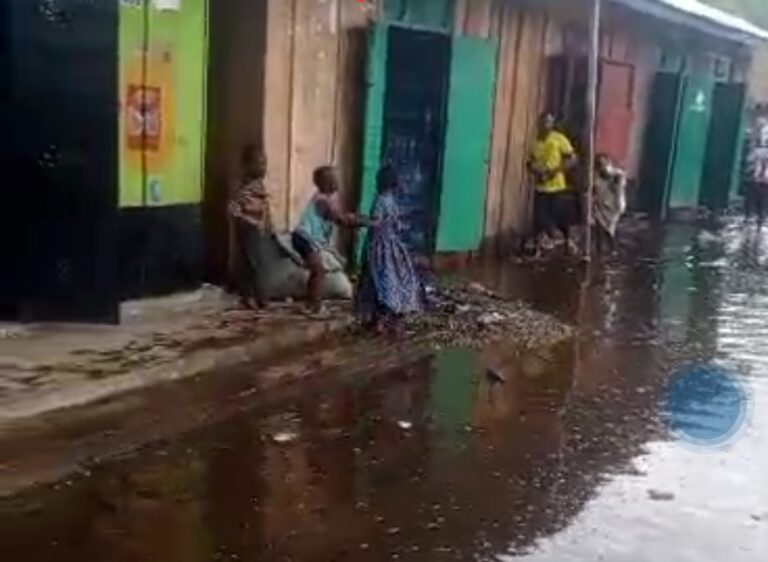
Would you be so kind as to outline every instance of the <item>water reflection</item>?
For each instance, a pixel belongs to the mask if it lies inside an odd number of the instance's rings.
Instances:
[[[753,427],[733,451],[698,457],[674,444],[659,417],[658,403],[670,372],[689,362],[716,359],[749,368],[762,401],[765,397],[764,360],[755,354],[753,346],[768,344],[768,329],[762,327],[768,303],[758,270],[739,267],[754,251],[734,243],[728,226],[707,236],[687,226],[637,234],[626,241],[622,258],[589,270],[546,263],[531,270],[505,268],[478,270],[477,277],[512,294],[523,295],[581,327],[575,341],[520,354],[506,341],[477,353],[455,348],[390,371],[329,384],[309,383],[279,401],[117,460],[88,467],[89,473],[0,503],[0,545],[10,561],[121,560],[495,560],[505,556],[526,556],[534,560],[648,560],[675,551],[681,560],[711,560],[737,551],[743,560],[756,560],[767,552],[768,491],[759,485],[768,469],[764,413],[756,413]],[[653,498],[671,498],[665,511]],[[487,376],[490,367],[501,376]]]

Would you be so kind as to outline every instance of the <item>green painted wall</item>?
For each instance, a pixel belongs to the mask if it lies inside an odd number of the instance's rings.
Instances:
[[[180,0],[180,10],[157,10],[152,0],[146,10],[141,1],[121,1],[120,14],[119,51],[121,108],[120,129],[120,206],[157,206],[200,202],[202,197],[205,126],[205,100],[207,65],[207,0]],[[134,91],[133,99],[145,99],[134,94],[141,83],[159,94],[157,106],[160,119],[159,135],[151,141],[153,146],[142,152],[140,137],[136,135],[136,121],[130,118],[131,99],[128,92]]]
[[[700,199],[700,193],[712,107],[712,101],[715,82],[709,74],[692,74],[688,77],[683,96],[672,179],[670,186],[669,208],[680,208],[697,207]]]

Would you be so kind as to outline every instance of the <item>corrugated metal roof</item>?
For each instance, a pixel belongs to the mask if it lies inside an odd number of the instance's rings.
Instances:
[[[698,0],[654,0],[668,5],[674,8],[711,21],[716,24],[762,39],[768,40],[768,30],[763,29],[753,24],[745,19],[712,6]]]
[[[732,40],[745,42],[757,40],[768,41],[768,31],[740,17],[709,5],[699,0],[611,0],[612,2],[625,5],[635,10],[685,25],[693,25],[698,27],[704,32],[722,36]]]

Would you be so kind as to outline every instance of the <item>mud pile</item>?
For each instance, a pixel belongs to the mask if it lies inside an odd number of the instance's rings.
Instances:
[[[448,284],[426,287],[426,313],[406,319],[406,331],[409,336],[425,339],[436,347],[457,346],[479,348],[493,342],[506,341],[523,349],[556,342],[571,337],[574,330],[552,316],[532,310],[521,302],[508,300],[477,283],[470,283],[462,285]]]

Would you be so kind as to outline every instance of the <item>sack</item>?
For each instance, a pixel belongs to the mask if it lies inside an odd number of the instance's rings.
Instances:
[[[299,299],[306,297],[306,286],[309,274],[303,265],[303,261],[293,248],[290,234],[277,234],[270,238],[270,243],[264,244],[264,261],[266,268],[264,283],[265,291],[269,298],[278,299],[292,298]],[[328,251],[322,255],[327,273],[321,289],[321,298],[332,300],[351,300],[353,296],[353,285],[344,271],[345,262],[336,252]]]

